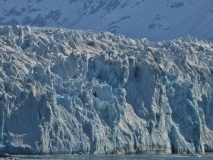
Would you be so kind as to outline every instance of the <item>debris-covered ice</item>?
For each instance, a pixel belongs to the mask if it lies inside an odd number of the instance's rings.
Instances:
[[[132,153],[200,153],[213,150],[213,46],[211,42],[190,37],[181,38],[172,41],[156,42],[151,42],[146,39],[128,39],[121,35],[116,36],[107,32],[90,32],[45,28],[36,28],[16,26],[0,26],[0,153],[17,153],[21,154],[32,153],[72,153],[95,154]]]

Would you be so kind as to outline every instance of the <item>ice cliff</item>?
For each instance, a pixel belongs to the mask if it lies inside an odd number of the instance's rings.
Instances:
[[[187,153],[196,152],[200,153],[213,150],[213,46],[211,42],[190,37],[180,38],[172,41],[156,42],[151,42],[146,39],[130,39],[120,35],[116,35],[106,32],[94,32],[76,31],[48,28],[35,28],[16,26],[0,26],[0,153],[6,153],[31,154],[50,153],[74,153],[97,154],[132,153]]]

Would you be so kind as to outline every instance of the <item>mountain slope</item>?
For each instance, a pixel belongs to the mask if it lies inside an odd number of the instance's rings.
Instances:
[[[21,154],[58,153],[89,153],[93,154],[136,153],[188,153],[195,152],[202,153],[213,150],[213,69],[213,44],[206,41],[199,41],[195,38],[187,37],[170,41],[152,43],[146,39],[136,40],[114,35],[110,33],[100,32],[96,33],[92,32],[74,31],[49,28],[48,29],[13,26],[0,26],[0,33],[0,152]]]
[[[200,38],[209,39],[213,40],[213,35],[212,31],[213,25],[213,4],[212,0],[207,0],[203,1],[199,0],[135,0],[115,0],[111,1],[105,0],[62,0],[64,1],[56,0],[23,0],[19,1],[9,0],[0,1],[0,24],[14,24],[36,26],[63,27],[64,28],[89,30],[100,31],[109,31],[118,34],[123,34],[129,37],[136,38],[140,38],[144,37],[150,40],[167,40],[189,35]]]

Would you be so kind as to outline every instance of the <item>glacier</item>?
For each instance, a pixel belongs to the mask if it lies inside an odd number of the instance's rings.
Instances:
[[[202,40],[188,36],[173,40],[157,42],[153,42],[146,39],[133,39],[107,32],[99,32],[68,30],[58,28],[44,28],[24,26],[7,26],[0,26],[0,152],[14,154],[60,154],[64,153],[75,154],[113,154],[136,153],[162,153],[166,154],[175,153],[181,154],[188,153],[202,153],[213,151],[213,45],[210,41]]]

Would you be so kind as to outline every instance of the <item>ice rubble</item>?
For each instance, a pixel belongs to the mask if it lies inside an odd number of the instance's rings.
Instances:
[[[73,153],[96,154],[133,153],[202,153],[213,150],[213,56],[213,46],[210,42],[189,37],[182,38],[171,41],[159,42],[151,42],[146,39],[128,39],[121,35],[115,35],[105,32],[92,32],[76,31],[48,28],[35,28],[16,26],[0,26],[0,144],[0,152],[24,154],[31,153]]]

